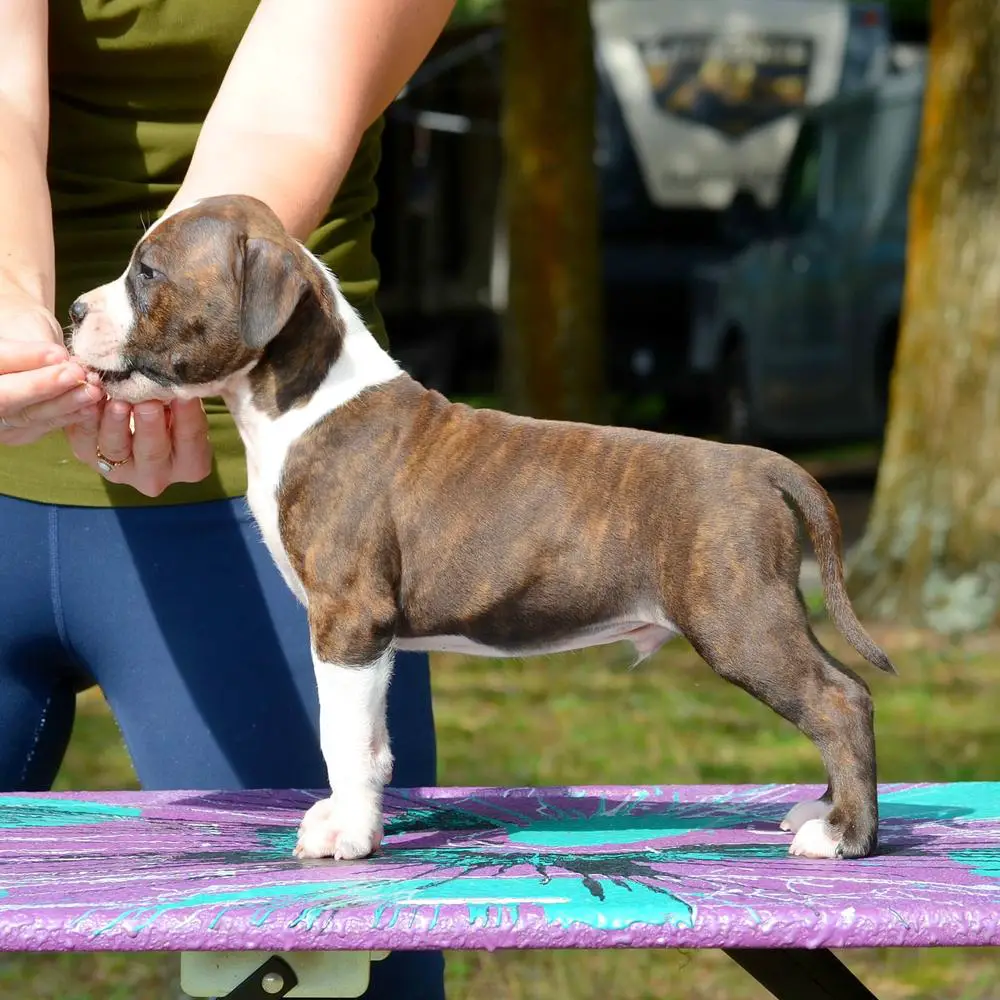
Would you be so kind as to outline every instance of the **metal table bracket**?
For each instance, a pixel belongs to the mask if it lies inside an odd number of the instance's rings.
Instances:
[[[278,955],[271,957],[227,995],[225,1000],[269,1000],[269,998],[283,998],[298,985],[298,978],[290,965]]]
[[[277,954],[265,952],[182,952],[181,957],[181,989],[189,996],[199,998],[217,997],[221,1000],[264,1000],[309,998],[360,997],[368,987],[371,962],[384,958],[389,952],[351,951],[311,951]]]

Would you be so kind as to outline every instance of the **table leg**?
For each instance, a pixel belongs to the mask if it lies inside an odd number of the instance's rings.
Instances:
[[[726,954],[739,965],[778,1000],[878,1000],[831,951],[824,949],[777,949],[724,949]]]

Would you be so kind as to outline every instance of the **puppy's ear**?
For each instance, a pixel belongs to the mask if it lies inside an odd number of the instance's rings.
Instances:
[[[266,346],[287,324],[310,287],[299,271],[295,256],[290,250],[271,240],[262,238],[246,239],[243,255],[242,292],[240,311],[240,329],[242,338],[248,347],[259,350]]]

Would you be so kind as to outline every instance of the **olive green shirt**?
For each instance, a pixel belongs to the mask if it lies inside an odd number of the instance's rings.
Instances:
[[[120,276],[144,227],[164,210],[184,178],[202,124],[256,5],[256,0],[51,0],[50,5],[50,82],[51,116],[49,171],[56,247],[57,317],[65,322],[68,306],[78,294]],[[82,506],[122,506],[183,503],[240,496],[247,490],[244,451],[232,420],[220,399],[205,401],[215,458],[211,476],[200,484],[177,484],[153,500],[130,488],[107,484],[97,473],[74,458],[61,431],[31,446],[0,448],[0,494],[47,503]],[[375,302],[379,273],[371,246],[382,121],[367,131],[354,162],[328,214],[306,243],[339,277],[344,293],[382,340],[385,336]]]

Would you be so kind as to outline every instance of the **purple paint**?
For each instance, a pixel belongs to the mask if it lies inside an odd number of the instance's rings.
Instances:
[[[387,793],[388,836],[378,856],[361,862],[297,862],[291,855],[297,821],[315,795],[303,792],[189,793],[103,793],[0,796],[0,951],[51,951],[546,948],[967,946],[1000,944],[1000,783],[881,786],[881,852],[863,861],[810,861],[787,857],[791,835],[779,832],[778,822],[793,802],[817,797],[821,789],[790,786],[532,789],[445,789]]]

